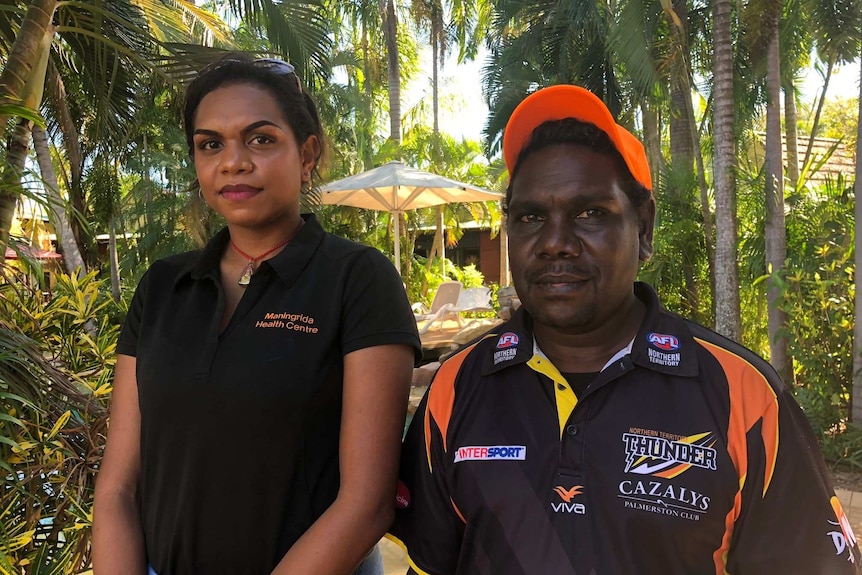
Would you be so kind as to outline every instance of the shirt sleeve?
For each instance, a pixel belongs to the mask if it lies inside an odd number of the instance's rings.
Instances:
[[[737,575],[772,573],[818,575],[861,574],[859,549],[847,518],[835,493],[817,442],[806,417],[789,392],[782,385],[782,391],[776,394],[777,418],[764,417],[747,432],[748,470],[741,496],[740,513],[734,526],[728,561],[728,572]]]
[[[146,296],[148,280],[151,272],[148,270],[141,279],[137,286],[131,302],[118,339],[117,348],[117,353],[135,357],[137,356],[137,348],[144,311],[144,303]]]
[[[428,396],[427,392],[418,408],[410,425],[403,445],[396,518],[387,536],[406,551],[411,568],[420,575],[455,575],[465,524],[450,496],[450,491],[446,478],[447,463],[440,430],[427,408]]]
[[[422,351],[415,320],[402,282],[395,269],[382,253],[374,249],[366,249],[354,262],[347,275],[342,310],[342,354],[377,345],[403,344],[412,347],[417,362],[421,359]]]

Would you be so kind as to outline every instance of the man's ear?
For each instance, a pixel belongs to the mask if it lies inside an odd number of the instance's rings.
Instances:
[[[640,243],[639,257],[641,261],[647,261],[653,256],[653,235],[656,211],[656,206],[654,197],[650,196],[649,200],[645,202],[638,210],[639,214],[639,224],[640,228],[639,235],[639,245]]]

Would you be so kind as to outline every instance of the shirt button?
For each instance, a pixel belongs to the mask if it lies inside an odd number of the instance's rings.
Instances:
[[[565,391],[567,389],[565,385],[563,384],[558,384],[558,389],[562,391]]]
[[[568,435],[573,436],[577,435],[578,431],[578,429],[577,425],[571,424],[573,425],[568,425],[566,428],[566,432]]]

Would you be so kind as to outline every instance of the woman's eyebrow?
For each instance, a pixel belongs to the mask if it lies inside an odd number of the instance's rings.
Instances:
[[[281,129],[281,126],[269,120],[261,120],[248,125],[241,130],[243,134],[264,126],[272,126]],[[213,130],[199,128],[194,130],[193,135],[215,136],[219,136],[220,132]]]

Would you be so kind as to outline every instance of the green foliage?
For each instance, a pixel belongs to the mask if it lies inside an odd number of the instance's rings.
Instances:
[[[788,261],[785,273],[773,274],[781,292],[780,306],[788,314],[789,322],[787,337],[794,362],[795,382],[794,390],[815,430],[828,441],[836,437],[850,416],[855,285],[854,280],[854,226],[852,189],[841,180],[823,186],[814,193],[804,190],[788,197]]]
[[[859,114],[858,98],[835,98],[826,101],[819,121],[818,136],[840,140],[845,144],[850,154],[855,154],[856,148],[856,137]]]
[[[640,278],[654,286],[666,308],[707,326],[713,324],[708,262],[697,185],[692,173],[676,174],[670,167],[662,174],[660,182],[655,191],[657,207],[656,222],[654,236],[654,257],[641,269]]]
[[[484,282],[484,275],[476,268],[474,264],[470,264],[462,268],[459,268],[447,260],[447,273],[450,273],[454,279],[461,282],[464,288],[481,287]]]
[[[82,278],[58,277],[54,299],[45,303],[41,293],[12,282],[0,285],[0,459],[4,479],[0,491],[0,574],[75,574],[89,564],[94,480],[101,457],[107,418],[107,399],[110,393],[121,310],[117,310],[93,272]]]
[[[850,426],[829,434],[822,445],[822,449],[825,459],[836,467],[858,471],[862,471],[862,428],[851,426]]]

